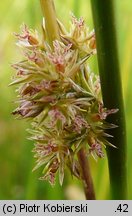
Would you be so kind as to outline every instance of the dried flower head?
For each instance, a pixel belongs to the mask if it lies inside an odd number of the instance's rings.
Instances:
[[[11,85],[17,85],[18,98],[17,101],[19,105],[13,112],[14,115],[21,118],[28,118],[32,119],[31,139],[35,141],[35,145],[33,152],[35,153],[36,163],[34,170],[42,166],[44,166],[42,179],[46,179],[52,184],[54,184],[56,174],[58,171],[60,184],[63,184],[64,175],[64,171],[67,166],[73,175],[80,179],[80,166],[76,156],[81,147],[84,146],[88,156],[92,155],[95,159],[104,157],[106,145],[111,145],[105,138],[109,136],[105,130],[115,127],[106,122],[107,116],[118,111],[117,109],[107,110],[104,106],[101,98],[100,81],[98,76],[91,72],[88,63],[87,59],[96,53],[96,49],[95,34],[93,30],[90,33],[82,17],[78,21],[73,14],[71,20],[71,26],[69,31],[66,30],[62,23],[58,20],[61,41],[57,40],[53,41],[53,47],[50,47],[45,37],[45,29],[43,29],[44,36],[42,41],[37,31],[30,30],[26,25],[22,25],[21,34],[15,34],[18,40],[17,45],[22,49],[24,57],[22,61],[12,65],[16,72]]]

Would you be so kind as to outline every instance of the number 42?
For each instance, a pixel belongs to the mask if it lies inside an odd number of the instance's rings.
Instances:
[[[128,204],[119,204],[119,206],[117,208],[118,211],[123,212],[128,212]]]

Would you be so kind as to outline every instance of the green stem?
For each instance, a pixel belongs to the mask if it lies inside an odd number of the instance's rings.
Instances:
[[[74,0],[73,10],[76,17],[79,17],[80,11],[80,2],[81,4],[80,0]]]
[[[126,167],[126,133],[125,124],[124,109],[121,84],[119,64],[117,44],[116,33],[116,27],[113,0],[107,0],[103,1],[97,0],[91,0],[94,21],[96,37],[97,45],[98,61],[101,83],[104,106],[109,109],[113,108],[117,108],[120,110],[115,114],[111,115],[108,119],[108,121],[119,126],[115,129],[113,129],[109,132],[114,136],[110,141],[118,148],[116,149],[109,147],[107,148],[109,168],[110,175],[111,189],[112,199],[126,199],[127,186]]]
[[[82,180],[84,184],[84,188],[85,194],[87,200],[95,200],[95,195],[93,183],[91,175],[90,168],[86,153],[84,148],[81,148],[79,152],[78,153],[78,157],[81,169]]]
[[[51,46],[53,45],[53,41],[56,40],[60,40],[59,31],[56,17],[55,8],[53,0],[40,0],[42,10],[44,18],[45,18],[46,34],[47,32],[49,42]]]

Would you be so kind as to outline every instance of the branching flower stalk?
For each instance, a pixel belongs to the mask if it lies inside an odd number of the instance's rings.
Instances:
[[[87,199],[95,199],[92,180],[87,159],[92,156],[96,160],[105,156],[105,149],[107,145],[114,147],[106,138],[111,136],[105,130],[117,127],[106,121],[107,116],[117,112],[117,109],[108,109],[104,107],[101,96],[100,83],[99,77],[89,70],[88,59],[96,54],[96,48],[95,35],[94,30],[90,32],[83,19],[77,20],[75,16],[71,15],[70,29],[68,32],[62,23],[56,19],[53,3],[53,1],[41,0],[42,9],[44,13],[45,19],[42,27],[43,31],[41,37],[37,31],[30,30],[25,24],[22,25],[20,34],[15,34],[17,40],[17,44],[23,52],[23,60],[12,65],[16,72],[11,85],[16,85],[18,95],[17,100],[18,106],[12,113],[20,119],[31,119],[31,123],[32,127],[29,131],[31,135],[30,139],[35,140],[35,145],[33,150],[36,160],[36,164],[33,170],[43,167],[43,176],[39,179],[48,180],[51,184],[55,183],[56,174],[59,173],[59,181],[62,186],[64,178],[64,172],[66,167],[70,170],[71,174],[84,182],[85,193]],[[49,24],[49,15],[51,19]]]

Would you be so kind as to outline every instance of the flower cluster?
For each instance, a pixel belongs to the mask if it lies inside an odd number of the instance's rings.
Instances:
[[[26,25],[22,25],[21,34],[15,34],[18,40],[17,45],[22,49],[24,57],[22,61],[12,65],[16,72],[11,85],[17,85],[18,99],[17,98],[18,106],[12,113],[19,118],[28,118],[32,119],[32,130],[29,130],[31,134],[31,139],[35,141],[35,145],[33,152],[35,153],[36,163],[34,170],[42,166],[44,166],[42,179],[47,179],[52,184],[54,185],[56,173],[59,173],[60,184],[63,184],[64,175],[64,171],[67,166],[73,175],[80,179],[80,166],[77,157],[77,153],[83,145],[86,150],[88,156],[91,155],[95,158],[104,158],[104,150],[106,145],[111,145],[105,138],[109,136],[105,130],[115,126],[106,122],[106,118],[110,114],[117,112],[117,109],[108,110],[104,107],[102,102],[99,77],[90,71],[87,61],[87,59],[96,53],[95,35],[94,31],[90,32],[82,18],[78,20],[72,15],[70,31],[68,32],[60,21],[58,21],[61,41],[57,40],[53,41],[53,47],[50,47],[45,37],[41,40],[37,31],[30,30]],[[45,29],[43,29],[44,34],[45,36]]]

